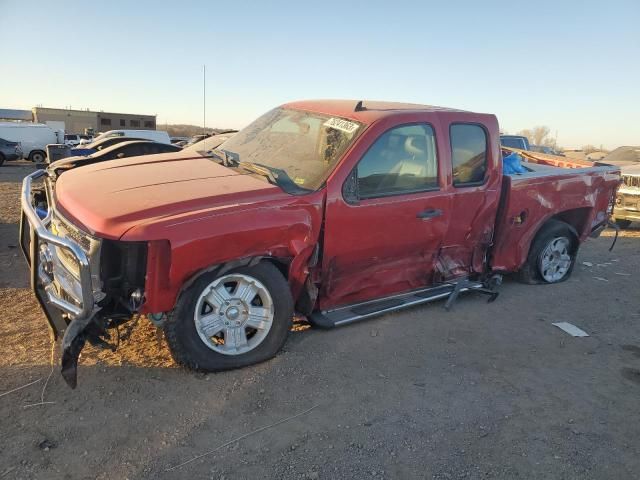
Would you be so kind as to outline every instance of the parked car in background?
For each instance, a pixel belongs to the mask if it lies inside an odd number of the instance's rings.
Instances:
[[[549,155],[561,156],[565,156],[564,153],[560,152],[552,147],[548,146],[540,145],[535,145],[531,144],[530,147],[530,151],[541,153]]]
[[[204,155],[208,154],[210,152],[214,149],[221,145],[230,138],[234,136],[236,132],[235,131],[231,133],[223,133],[205,137],[190,145],[183,147],[183,151],[194,152],[198,152]]]
[[[80,135],[76,134],[65,134],[64,137],[64,143],[69,146],[74,147],[80,144],[81,139]]]
[[[226,135],[230,134],[237,133],[237,130],[233,129],[224,130],[219,132],[193,135],[189,140],[185,147],[189,147],[194,144],[198,143],[207,138],[208,138],[220,135]]]
[[[20,243],[31,268],[32,285],[54,333],[63,334],[62,375],[70,386],[76,387],[77,359],[87,339],[105,343],[107,331],[142,313],[164,331],[173,357],[180,364],[199,370],[216,371],[247,366],[273,357],[284,345],[296,311],[323,329],[447,297],[449,306],[461,292],[476,291],[495,297],[501,273],[516,271],[523,282],[554,284],[570,278],[581,243],[605,229],[620,180],[618,167],[561,168],[528,162],[525,174],[503,175],[498,121],[494,115],[407,104],[337,100],[291,102],[266,113],[205,157],[187,152],[117,160],[78,168],[60,176],[53,189],[50,170],[36,172],[24,178]],[[43,177],[47,194],[32,192],[32,180]],[[36,204],[47,211],[43,221],[36,212]]]
[[[529,151],[531,149],[528,138],[523,136],[513,135],[500,135],[500,141],[501,145],[506,147]]]
[[[94,142],[107,138],[116,137],[128,137],[137,138],[155,141],[157,142],[170,144],[171,143],[169,135],[166,131],[154,130],[139,130],[123,129],[121,130],[113,130],[102,133],[94,138]]]
[[[623,183],[617,191],[613,214],[616,223],[622,228],[628,228],[632,222],[640,222],[640,163],[633,163],[626,166],[621,167]]]
[[[6,140],[20,143],[23,157],[35,163],[43,163],[46,158],[46,146],[49,144],[64,143],[64,138],[47,125],[43,124],[12,122],[0,122],[0,137]]]
[[[58,176],[65,171],[78,167],[111,160],[125,158],[171,152],[173,153],[181,151],[181,148],[170,144],[146,140],[135,140],[129,141],[121,142],[86,156],[78,156],[68,157],[53,163],[48,168]]]
[[[70,152],[71,156],[86,156],[97,152],[119,143],[136,140],[146,140],[141,138],[125,137],[109,137],[103,139],[94,141],[83,145],[81,143],[78,147],[72,148]]]
[[[600,160],[595,162],[596,165],[614,165],[620,167],[622,175],[623,182],[617,192],[613,215],[617,224],[622,228],[628,228],[632,222],[640,222],[640,146],[622,146],[612,151]]]
[[[22,158],[22,152],[21,147],[19,142],[10,141],[0,138],[0,166],[2,166],[5,161],[17,160]]]

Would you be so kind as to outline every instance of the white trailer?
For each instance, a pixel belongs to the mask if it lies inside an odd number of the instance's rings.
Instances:
[[[47,125],[24,122],[0,122],[0,138],[11,141],[20,142],[24,158],[26,158],[36,163],[43,163],[46,157],[46,146],[49,144],[64,143],[64,133],[60,139],[60,134]]]

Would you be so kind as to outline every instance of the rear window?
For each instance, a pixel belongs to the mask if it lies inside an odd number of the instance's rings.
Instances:
[[[523,140],[524,139],[516,138],[501,138],[501,144],[506,147],[513,148],[522,149],[526,149],[526,146]]]
[[[483,184],[487,167],[487,139],[485,130],[478,125],[470,124],[453,124],[450,128],[450,134],[452,157],[453,185],[459,187]]]

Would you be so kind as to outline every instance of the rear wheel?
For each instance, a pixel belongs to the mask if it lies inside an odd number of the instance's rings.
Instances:
[[[564,281],[570,277],[575,264],[578,248],[577,240],[569,226],[562,221],[551,220],[542,228],[533,241],[526,261],[519,273],[520,280],[528,284],[549,283],[558,283]]]
[[[615,219],[615,223],[622,229],[628,228],[631,225],[632,221],[623,219]]]
[[[29,160],[34,163],[39,164],[44,163],[46,156],[44,152],[40,151],[32,151],[29,156]]]
[[[269,263],[261,263],[253,267],[243,267],[218,275],[214,272],[202,276],[180,296],[175,309],[168,317],[165,327],[165,333],[173,358],[179,363],[190,368],[208,371],[217,371],[237,368],[263,361],[274,356],[285,342],[292,323],[293,311],[293,302],[288,284],[279,270]]]

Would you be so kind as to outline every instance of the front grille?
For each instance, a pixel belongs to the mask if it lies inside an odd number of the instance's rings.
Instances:
[[[66,236],[74,240],[85,252],[89,252],[91,245],[91,240],[89,236],[82,231],[78,230],[66,223],[64,225]]]
[[[622,175],[623,184],[628,187],[633,187],[640,188],[640,176],[624,175]]]
[[[73,239],[87,254],[91,250],[92,242],[96,242],[97,240],[68,221],[57,213],[54,215],[54,222],[61,235]]]

